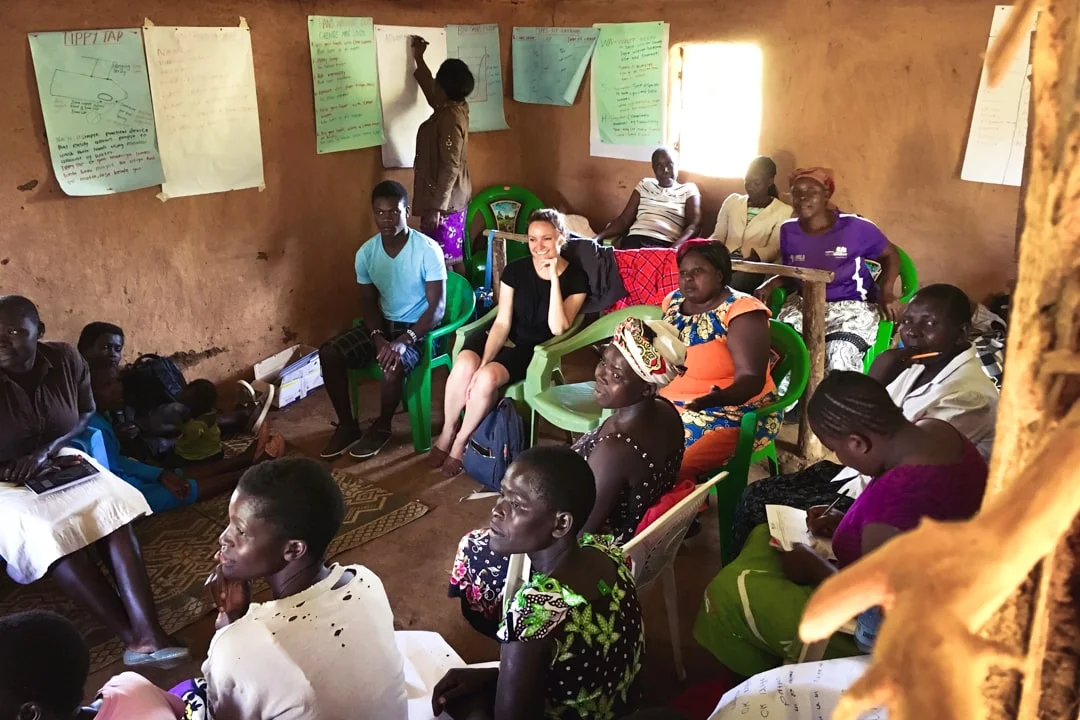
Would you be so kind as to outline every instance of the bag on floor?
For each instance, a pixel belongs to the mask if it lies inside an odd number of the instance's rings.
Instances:
[[[463,460],[464,471],[487,488],[494,491],[499,491],[503,477],[510,464],[525,448],[525,434],[522,420],[512,400],[503,398],[481,423],[467,444]]]
[[[175,401],[177,396],[188,383],[175,362],[169,358],[151,354],[144,354],[137,359],[125,374],[123,380],[126,401],[138,412],[147,412],[161,405]]]

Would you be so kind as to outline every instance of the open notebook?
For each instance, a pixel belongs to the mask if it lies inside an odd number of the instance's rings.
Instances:
[[[766,505],[766,514],[773,545],[786,552],[791,550],[796,542],[808,545],[825,557],[835,561],[831,540],[812,535],[807,528],[807,511],[783,505]]]

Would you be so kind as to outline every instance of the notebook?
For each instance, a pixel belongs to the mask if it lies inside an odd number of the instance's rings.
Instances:
[[[812,535],[807,528],[807,511],[783,505],[766,505],[766,514],[773,545],[783,551],[791,551],[796,543],[802,543],[807,545],[823,556],[830,560],[835,560],[831,540]]]
[[[58,491],[79,484],[96,476],[99,472],[97,468],[84,458],[78,455],[62,455],[52,459],[46,467],[33,478],[26,482],[25,486],[37,495],[43,495]]]

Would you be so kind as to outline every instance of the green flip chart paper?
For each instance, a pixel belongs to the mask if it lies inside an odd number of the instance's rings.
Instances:
[[[509,127],[505,119],[503,100],[503,85],[498,24],[477,25],[446,25],[447,57],[460,59],[466,63],[474,75],[475,87],[467,99],[470,113],[469,132],[503,130]]]
[[[321,154],[383,145],[384,140],[381,103],[378,80],[374,26],[372,18],[317,16],[309,16],[309,38],[313,78],[317,151]]]
[[[512,38],[512,51],[514,98],[517,102],[569,106],[573,104],[600,32],[593,28],[547,27],[514,27]]]
[[[121,29],[34,33],[28,34],[54,173],[63,191],[70,196],[102,195],[154,186],[164,181],[158,147],[141,29]]]
[[[663,141],[664,73],[666,46],[665,24],[661,22],[618,24],[599,24],[600,35],[593,64],[594,99],[598,124],[599,138],[602,143],[617,145],[657,145]]]

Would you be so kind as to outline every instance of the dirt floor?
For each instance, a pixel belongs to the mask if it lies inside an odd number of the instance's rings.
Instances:
[[[498,659],[498,645],[473,631],[460,614],[458,601],[446,597],[447,577],[459,539],[468,531],[485,524],[494,500],[460,501],[480,486],[465,475],[446,481],[412,450],[407,416],[400,411],[394,421],[394,438],[381,454],[368,462],[354,463],[347,458],[334,464],[387,489],[419,500],[432,508],[426,515],[406,526],[334,558],[336,562],[365,564],[380,576],[387,590],[398,629],[438,631],[467,663]],[[689,678],[683,684],[677,681],[662,590],[659,583],[641,590],[647,637],[646,671],[648,704],[665,705],[688,686],[726,676],[726,670],[692,639],[692,627],[705,586],[720,568],[720,559],[715,506],[702,516],[703,532],[685,542],[675,565],[678,592],[679,638]],[[332,431],[333,412],[323,390],[270,416],[273,430],[284,435],[294,449],[316,458]],[[198,673],[213,631],[213,619],[209,616],[177,634],[191,648],[195,661],[168,672],[149,670],[143,674],[165,689]],[[88,699],[111,676],[125,670],[120,662],[90,676],[86,688]],[[361,418],[373,417],[377,404],[377,393],[361,392]],[[566,436],[550,427],[541,427],[541,442],[564,442]],[[441,408],[433,408],[433,425],[441,426]],[[437,377],[434,398],[441,398],[442,377]]]

